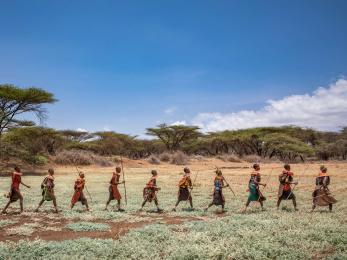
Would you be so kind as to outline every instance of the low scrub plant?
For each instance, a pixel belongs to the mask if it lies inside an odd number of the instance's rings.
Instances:
[[[178,152],[173,153],[171,159],[171,164],[180,165],[184,165],[188,164],[189,160],[189,157],[184,153],[180,151],[176,151]]]
[[[85,222],[78,222],[74,223],[71,223],[66,225],[66,228],[76,232],[91,231],[108,231],[110,228],[110,226],[106,224],[101,223]]]
[[[54,159],[55,163],[63,165],[90,165],[94,164],[106,167],[107,166],[112,166],[113,164],[106,158],[95,154],[91,152],[79,150],[65,150],[56,155]]]
[[[156,165],[160,164],[160,161],[157,156],[153,155],[152,155],[146,160],[150,163]]]

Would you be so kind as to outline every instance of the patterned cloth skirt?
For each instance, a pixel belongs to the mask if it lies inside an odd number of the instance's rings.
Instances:
[[[180,201],[184,201],[189,200],[190,196],[191,198],[190,193],[188,188],[184,188],[180,187],[179,189],[178,196],[178,200]]]
[[[251,201],[265,201],[266,199],[263,195],[259,193],[259,190],[258,190],[256,185],[254,184],[250,184],[249,187],[249,193],[248,200]]]
[[[293,192],[291,192],[291,190],[284,191],[284,189],[280,198],[282,200],[290,200],[295,199],[295,196]]]
[[[54,190],[52,189],[50,189],[46,187],[44,187],[42,191],[42,194],[43,200],[47,201],[51,201],[55,199]]]
[[[217,205],[224,205],[225,201],[224,194],[223,196],[222,190],[216,190],[215,188],[213,195],[213,199],[212,204]]]
[[[11,190],[7,197],[9,198],[11,202],[15,202],[22,197],[22,196],[19,189],[17,188],[11,188]]]
[[[74,204],[78,201],[79,201],[83,204],[81,205],[85,205],[87,204],[87,200],[83,192],[84,191],[80,191],[76,190],[72,198],[71,203]]]
[[[328,190],[320,189],[319,190],[315,190],[312,195],[313,199],[313,204],[319,206],[327,206],[330,204],[335,204],[337,201],[330,193]]]
[[[151,201],[156,199],[156,190],[154,189],[148,188],[144,188],[143,190],[143,194],[144,200],[147,200],[149,202],[153,202]]]

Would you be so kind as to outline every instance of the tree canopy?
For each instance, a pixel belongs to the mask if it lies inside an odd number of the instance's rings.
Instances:
[[[16,127],[22,126],[33,125],[33,122],[21,120],[15,118],[19,115],[25,113],[33,113],[38,119],[42,121],[46,115],[46,111],[43,105],[46,104],[51,104],[57,101],[56,100],[53,94],[46,91],[42,89],[33,87],[25,88],[20,88],[16,86],[9,84],[2,84],[0,87],[0,135],[5,131],[11,128]]]
[[[147,134],[159,138],[164,144],[169,151],[175,151],[179,149],[180,149],[182,144],[187,141],[192,141],[202,135],[199,131],[199,127],[195,126],[172,125],[170,125],[162,124],[155,128],[147,128]]]

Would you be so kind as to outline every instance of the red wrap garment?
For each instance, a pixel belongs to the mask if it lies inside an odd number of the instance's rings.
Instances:
[[[74,189],[75,191],[72,198],[71,203],[74,204],[78,201],[80,200],[83,203],[84,198],[83,191],[85,185],[85,181],[84,178],[78,178],[75,182]]]
[[[293,178],[294,174],[291,172],[287,171],[283,171],[283,175],[287,175],[289,177],[287,177],[289,181],[290,182],[294,179]],[[291,189],[290,183],[287,183],[289,182],[285,182],[284,187],[283,185],[283,190],[286,191],[290,191]]]
[[[121,195],[118,189],[118,184],[120,179],[120,175],[117,173],[115,173],[111,179],[110,181],[110,185],[109,189],[110,193],[110,199],[121,200]]]
[[[20,188],[19,187],[21,183],[21,179],[22,173],[18,172],[13,172],[12,175],[11,192],[10,190],[9,197],[11,202],[15,202],[16,201],[20,198],[21,198]]]
[[[20,190],[19,189],[19,187],[21,182],[21,178],[22,174],[17,172],[13,172],[12,175],[12,183],[11,187],[14,189]]]

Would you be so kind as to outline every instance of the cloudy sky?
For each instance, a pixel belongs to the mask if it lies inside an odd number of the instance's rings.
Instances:
[[[347,124],[347,46],[347,0],[324,1],[314,0],[302,1],[267,0],[263,1],[103,1],[42,1],[38,0],[16,1],[0,0],[1,21],[0,26],[0,83],[11,83],[22,87],[37,86],[53,92],[60,101],[48,107],[49,115],[46,125],[61,129],[111,130],[143,136],[146,128],[165,122],[169,124],[195,124],[207,131],[274,125],[294,124],[324,130],[338,130],[340,126]]]

